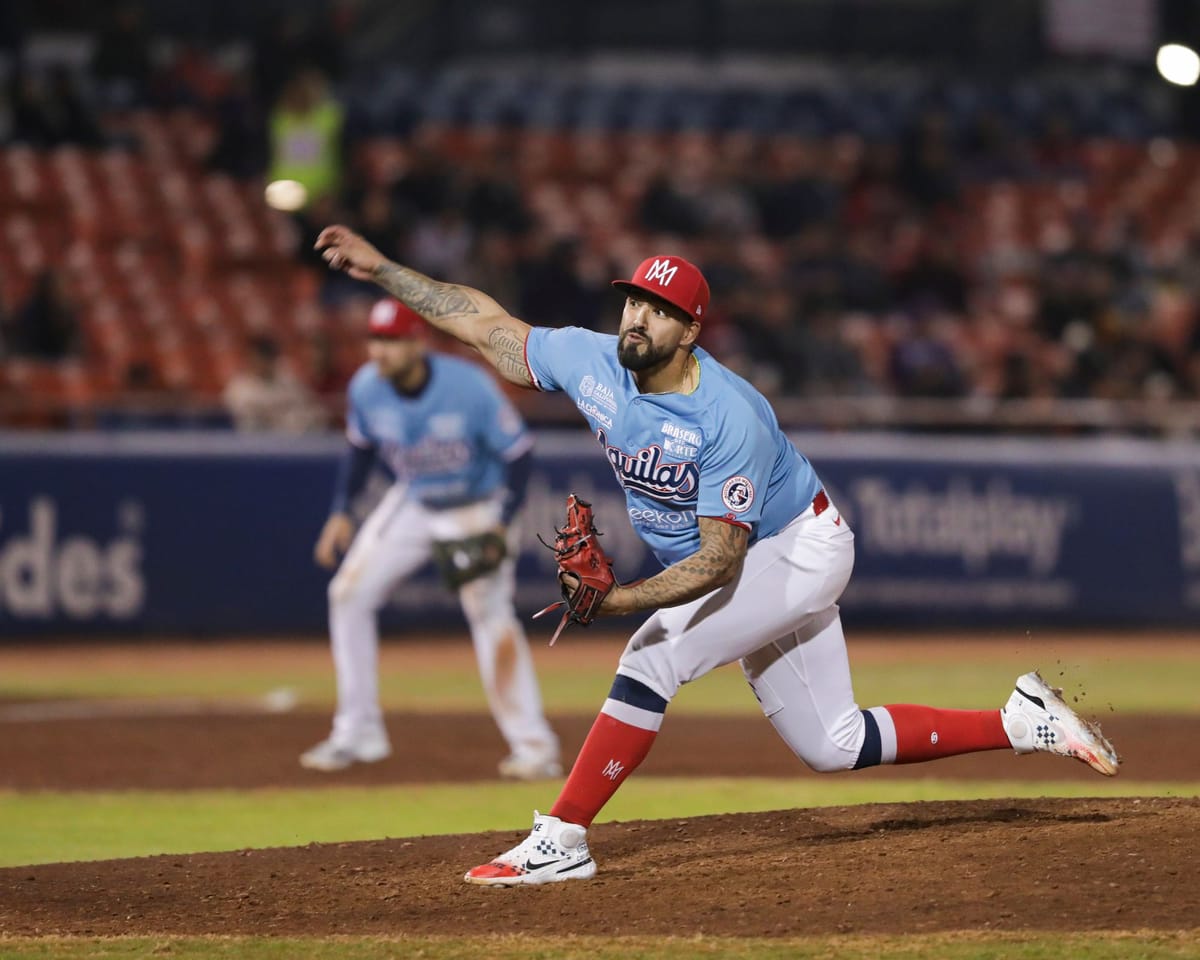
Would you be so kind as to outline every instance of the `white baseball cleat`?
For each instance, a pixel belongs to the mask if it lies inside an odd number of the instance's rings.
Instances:
[[[372,763],[380,761],[391,755],[391,746],[385,734],[375,734],[347,742],[337,742],[332,737],[319,743],[300,756],[300,763],[304,768],[325,772],[331,772],[344,769],[356,763]]]
[[[1005,730],[1017,754],[1043,752],[1077,758],[1105,776],[1116,776],[1120,760],[1113,746],[1094,723],[1081,719],[1061,698],[1062,690],[1048,685],[1035,670],[1018,678],[1013,692],[1001,712]]]
[[[563,775],[563,767],[556,757],[534,756],[526,756],[511,754],[499,762],[498,770],[501,777],[512,780],[531,781],[559,778]]]
[[[565,822],[553,816],[544,816],[535,811],[533,827],[529,836],[514,848],[498,856],[488,863],[469,870],[464,876],[466,883],[507,887],[524,884],[539,884],[595,877],[596,865],[589,852],[586,839],[586,828]]]

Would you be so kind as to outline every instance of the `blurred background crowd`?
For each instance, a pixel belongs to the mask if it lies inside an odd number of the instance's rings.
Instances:
[[[529,323],[615,329],[621,303],[608,284],[650,253],[676,252],[699,263],[713,288],[702,344],[772,397],[791,427],[1194,433],[1200,425],[1200,112],[1192,88],[1168,86],[1154,69],[1155,49],[1200,29],[1195,4],[1162,0],[1023,0],[995,6],[963,0],[701,0],[571,6],[532,0],[387,4],[370,0],[187,4],[10,0],[0,11],[0,424],[19,427],[338,429],[345,383],[362,359],[366,311],[378,290],[328,272],[310,247],[321,226],[342,221],[362,231],[387,254],[436,278],[480,287]],[[534,423],[570,420],[570,404],[528,394],[518,400]]]

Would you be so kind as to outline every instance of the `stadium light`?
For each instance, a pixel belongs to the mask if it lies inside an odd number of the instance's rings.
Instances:
[[[1168,82],[1181,86],[1194,86],[1200,78],[1200,55],[1190,47],[1179,44],[1165,44],[1158,49],[1156,60],[1156,66],[1161,76]]]

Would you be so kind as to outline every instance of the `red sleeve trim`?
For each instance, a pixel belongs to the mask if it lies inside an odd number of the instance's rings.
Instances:
[[[752,526],[746,522],[738,520],[731,514],[716,516],[707,516],[706,519],[714,519],[736,526],[740,527],[748,532],[752,532]]]
[[[529,335],[527,335],[523,345],[523,358],[533,386],[537,390],[542,391],[543,389],[528,360],[528,345]],[[530,334],[533,332],[530,329]]]

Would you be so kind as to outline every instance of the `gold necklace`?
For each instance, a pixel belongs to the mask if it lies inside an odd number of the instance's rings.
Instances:
[[[692,378],[691,370],[694,369],[694,381],[689,388],[681,391],[684,395],[689,395],[695,392],[699,385],[701,369],[698,359],[694,353],[689,355],[693,361],[693,365],[685,375],[685,386]]]

